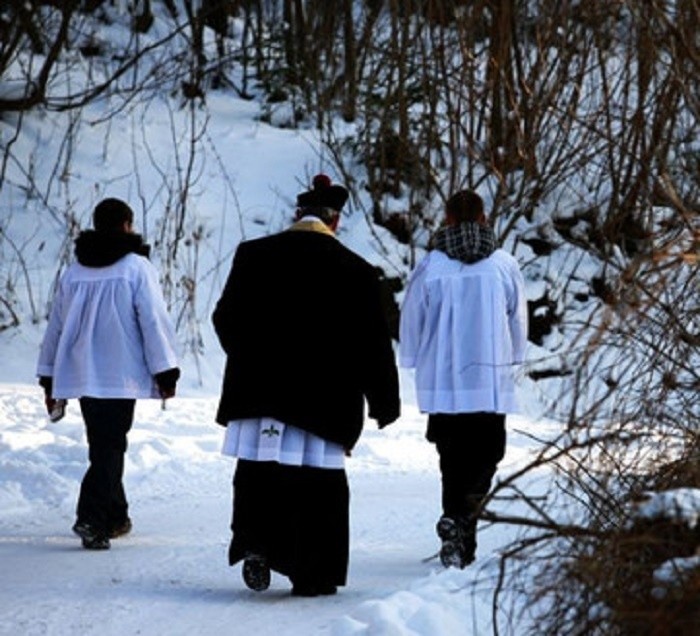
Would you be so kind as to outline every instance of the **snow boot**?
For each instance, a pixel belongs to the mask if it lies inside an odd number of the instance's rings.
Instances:
[[[447,568],[452,567],[462,569],[474,561],[475,558],[474,553],[475,547],[469,551],[466,546],[467,540],[467,536],[463,529],[457,521],[449,517],[442,516],[436,526],[436,531],[442,543],[439,555],[442,565]]]
[[[108,550],[111,546],[109,538],[105,533],[99,530],[89,523],[77,521],[72,528],[73,532],[81,538],[83,548],[90,550]]]

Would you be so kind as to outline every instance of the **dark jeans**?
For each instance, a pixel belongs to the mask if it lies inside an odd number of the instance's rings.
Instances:
[[[442,482],[442,503],[443,515],[457,521],[465,535],[465,551],[473,553],[476,547],[476,529],[478,509],[489,490],[498,464],[505,454],[506,438],[504,414],[475,412],[460,414],[433,414],[429,415],[427,438],[435,443],[439,457]]]
[[[124,466],[124,458],[127,447],[127,434],[132,426],[135,404],[134,399],[107,399],[83,397],[79,401],[86,428],[89,451],[89,467],[82,481],[77,507],[77,521],[92,524],[99,531],[107,533],[124,523],[128,517],[128,505],[122,481]]]

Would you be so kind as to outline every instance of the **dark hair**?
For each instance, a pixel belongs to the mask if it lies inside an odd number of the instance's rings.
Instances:
[[[107,198],[98,203],[93,212],[93,224],[96,231],[109,232],[122,231],[124,223],[132,224],[134,216],[131,208],[124,201],[114,198]]]
[[[471,190],[462,190],[453,195],[447,200],[445,210],[448,217],[458,223],[469,222],[476,222],[482,220],[484,216],[484,204],[482,198],[475,192]]]

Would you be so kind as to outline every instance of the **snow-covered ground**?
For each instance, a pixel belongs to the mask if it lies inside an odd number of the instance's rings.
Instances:
[[[231,479],[235,460],[221,455],[222,429],[213,422],[217,395],[185,388],[163,411],[158,401],[139,401],[127,456],[125,481],[135,528],[131,535],[113,541],[110,552],[85,551],[70,530],[79,484],[86,465],[86,447],[78,403],[70,402],[65,419],[53,424],[46,419],[40,387],[34,385],[29,341],[18,343],[0,377],[0,634],[69,636],[237,634],[274,635],[448,635],[489,633],[498,549],[511,538],[513,530],[503,526],[481,527],[478,561],[465,571],[444,570],[434,556],[437,546],[433,528],[439,509],[439,481],[435,451],[423,438],[424,418],[413,405],[410,375],[402,374],[403,414],[399,421],[381,433],[369,422],[347,466],[351,488],[351,553],[348,585],[335,596],[309,599],[291,598],[289,580],[276,574],[268,592],[253,593],[242,583],[239,566],[230,569],[226,560],[231,509]],[[500,470],[504,476],[527,459],[533,441],[518,431],[542,433],[543,426],[522,418],[511,418],[508,452]]]

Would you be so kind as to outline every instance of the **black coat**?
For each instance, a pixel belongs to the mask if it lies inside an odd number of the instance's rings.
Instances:
[[[331,236],[313,231],[286,231],[269,237],[240,243],[226,285],[213,315],[214,326],[227,358],[221,398],[216,419],[222,425],[233,419],[269,416],[350,448],[356,443],[362,429],[365,398],[369,406],[368,415],[383,424],[393,421],[399,416],[398,377],[394,354],[381,306],[378,279],[374,268]]]

